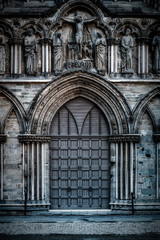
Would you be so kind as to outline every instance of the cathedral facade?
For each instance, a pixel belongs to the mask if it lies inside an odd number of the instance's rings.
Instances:
[[[0,214],[7,211],[66,210],[106,210],[119,213],[125,212],[159,211],[160,207],[160,11],[159,1],[113,0],[98,1],[94,0],[34,1],[11,1],[0,1]]]

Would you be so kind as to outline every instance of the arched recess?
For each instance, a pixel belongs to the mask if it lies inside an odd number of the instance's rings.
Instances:
[[[85,98],[91,101],[97,105],[102,111],[105,115],[108,121],[110,130],[110,134],[119,134],[130,133],[130,130],[128,120],[131,114],[131,112],[128,104],[124,97],[118,89],[108,81],[104,80],[102,77],[98,77],[94,74],[83,73],[79,72],[74,72],[69,75],[65,75],[65,74],[49,83],[40,93],[34,98],[30,108],[28,118],[30,118],[29,131],[36,134],[42,134],[47,135],[49,134],[50,124],[54,116],[60,107],[70,100],[80,96]]]
[[[78,209],[76,208],[85,209],[104,209],[109,208],[109,181],[110,177],[109,150],[109,140],[108,142],[109,131],[107,122],[101,110],[92,102],[82,97],[78,97],[71,100],[59,109],[52,121],[50,135],[51,135],[50,154],[51,158],[50,167],[50,188],[51,208],[56,209]],[[61,191],[61,197],[59,200],[59,194]],[[80,181],[78,176],[82,176]],[[69,175],[71,179],[68,179]]]
[[[5,123],[7,119],[7,117],[11,109],[14,109],[14,111],[16,115],[17,119],[19,123],[20,131],[20,133],[24,133],[26,130],[26,124],[25,120],[26,114],[24,109],[22,105],[19,101],[14,95],[13,93],[3,86],[0,86],[0,95],[4,96],[11,103],[9,109],[8,108],[8,113],[5,118],[3,122],[3,124],[1,128],[2,134],[4,131]]]
[[[21,155],[22,155],[21,143],[19,143],[18,135],[20,134],[20,129],[21,127],[17,115],[16,111],[14,107],[11,107],[11,108],[6,118],[4,130],[4,134],[7,135],[6,141],[4,144],[4,153],[3,170],[3,174],[2,171],[3,177],[3,199],[12,200],[22,200],[22,181],[23,171],[21,167],[22,163]],[[13,191],[14,188],[14,193]]]
[[[55,14],[53,23],[51,25],[48,36],[50,37],[48,38],[52,38],[53,33],[60,27],[62,26],[62,18],[71,12],[77,10],[81,10],[85,12],[87,12],[92,16],[96,16],[97,18],[97,27],[105,31],[107,36],[111,36],[112,32],[109,28],[104,22],[103,20],[104,18],[104,14],[105,16],[109,16],[113,15],[106,9],[105,10],[103,5],[99,3],[95,3],[95,4],[89,0],[84,0],[78,1],[74,0],[70,0],[66,2],[68,3],[61,5],[63,6],[58,6],[58,10]],[[53,15],[53,12],[51,11],[50,15]]]
[[[138,133],[139,125],[140,127],[140,122],[144,113],[147,111],[150,116],[150,117],[152,120],[153,128],[155,132],[157,128],[157,125],[155,117],[150,106],[150,101],[157,96],[159,96],[160,98],[160,87],[157,87],[153,89],[142,98],[137,104],[133,110],[133,120],[134,118],[133,124],[133,128],[135,133]]]
[[[153,116],[150,110],[146,108],[141,113],[141,119],[139,123],[139,127],[138,132],[141,136],[141,140],[137,145],[137,160],[138,158],[137,165],[137,200],[145,200],[150,199],[155,200],[156,198],[156,188],[157,177],[156,175],[157,171],[156,148],[156,144],[153,139],[154,127],[155,122],[154,121]]]

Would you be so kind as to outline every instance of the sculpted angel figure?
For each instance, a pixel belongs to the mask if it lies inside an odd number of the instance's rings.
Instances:
[[[132,49],[134,44],[132,36],[130,36],[131,30],[128,26],[125,30],[125,35],[122,37],[121,42],[121,46],[122,62],[122,67],[124,70],[125,71],[131,71],[132,69]]]
[[[153,52],[153,69],[155,73],[160,73],[160,25],[157,29],[156,34],[153,38],[152,42]]]
[[[26,67],[26,71],[28,74],[32,74],[36,72],[36,64],[37,50],[37,46],[36,39],[34,34],[34,30],[31,28],[29,28],[27,32],[27,35],[24,40],[25,52]]]
[[[64,17],[62,19],[67,22],[70,23],[75,24],[75,30],[76,28],[75,36],[75,40],[78,46],[78,53],[80,60],[82,57],[82,48],[83,36],[83,32],[84,24],[86,23],[93,22],[96,18],[97,17],[92,17],[88,19],[83,19],[85,18],[81,15],[76,15],[74,18]]]

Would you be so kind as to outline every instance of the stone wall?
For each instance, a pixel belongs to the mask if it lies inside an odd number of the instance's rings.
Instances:
[[[130,17],[122,18],[118,17],[112,18],[102,7],[87,0],[80,3],[72,0],[59,4],[59,11],[48,16],[28,18],[14,16],[0,20],[0,119],[1,166],[0,175],[1,191],[0,210],[15,205],[23,208],[27,197],[27,203],[32,209],[49,207],[50,203],[50,152],[49,148],[50,134],[50,125],[55,114],[67,101],[80,96],[86,98],[96,104],[103,112],[108,122],[110,130],[109,140],[110,144],[110,160],[111,164],[110,175],[110,206],[113,210],[120,209],[131,210],[131,193],[135,195],[135,209],[140,210],[160,210],[160,122],[160,65],[159,67],[160,57],[157,53],[160,25],[156,14],[147,18]],[[129,44],[128,48],[123,47],[121,42]]]

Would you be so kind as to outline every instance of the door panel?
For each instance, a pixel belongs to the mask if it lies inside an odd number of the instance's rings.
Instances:
[[[50,177],[51,209],[103,209],[108,208],[109,200],[109,165],[108,142],[108,137],[109,133],[108,129],[107,122],[102,113],[93,103],[83,98],[79,97],[69,102],[58,111],[51,124],[51,131],[52,139],[50,147],[51,158]]]

